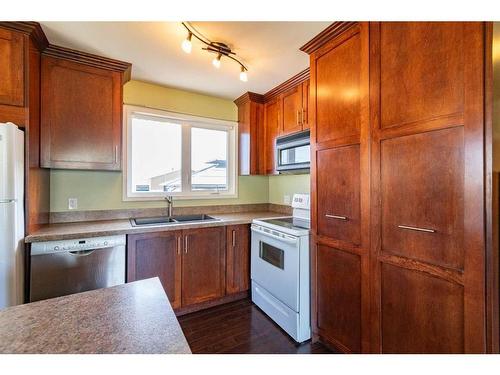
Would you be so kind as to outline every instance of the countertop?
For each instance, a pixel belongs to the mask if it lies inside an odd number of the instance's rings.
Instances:
[[[280,213],[267,211],[261,212],[246,212],[219,214],[209,214],[213,217],[220,220],[215,221],[162,225],[133,227],[128,219],[69,223],[44,225],[38,230],[25,238],[25,243],[70,239],[88,237],[107,236],[123,234],[143,233],[152,232],[174,230],[209,227],[229,225],[246,224],[251,223],[253,219],[259,218],[282,217],[287,215]]]
[[[166,295],[158,278],[152,278],[112,287],[21,305],[0,310],[0,353],[145,353],[186,354],[191,353],[190,349]]]

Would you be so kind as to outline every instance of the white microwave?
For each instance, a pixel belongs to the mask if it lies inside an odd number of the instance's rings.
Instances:
[[[304,131],[276,138],[276,159],[277,171],[281,173],[304,173],[309,172],[310,166],[310,130]]]

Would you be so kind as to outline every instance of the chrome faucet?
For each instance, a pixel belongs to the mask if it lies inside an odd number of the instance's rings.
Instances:
[[[168,205],[167,207],[168,211],[168,217],[172,217],[173,215],[173,197],[171,196],[167,196],[163,199],[165,199]]]

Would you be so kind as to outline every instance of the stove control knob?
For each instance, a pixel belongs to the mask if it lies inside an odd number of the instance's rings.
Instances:
[[[108,241],[104,241],[103,245],[106,246],[108,245]]]
[[[56,251],[60,250],[59,249],[59,246],[55,246],[54,249]]]

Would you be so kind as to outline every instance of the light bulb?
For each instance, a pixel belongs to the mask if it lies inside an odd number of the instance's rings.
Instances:
[[[181,47],[184,52],[189,54],[192,50],[192,44],[191,42],[192,34],[193,33],[189,32],[188,37],[182,42]]]
[[[219,55],[213,59],[212,62],[213,66],[218,69],[219,68],[220,68],[221,63],[220,59],[221,61],[221,56],[223,55],[219,54],[217,54]]]
[[[241,69],[240,76],[240,80],[244,82],[247,82],[248,81],[248,77],[247,74],[246,69],[242,67]]]

